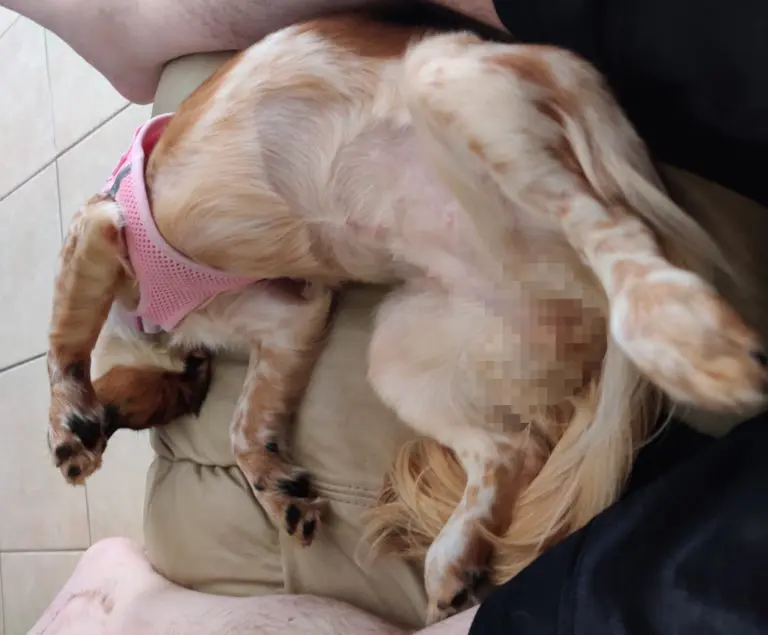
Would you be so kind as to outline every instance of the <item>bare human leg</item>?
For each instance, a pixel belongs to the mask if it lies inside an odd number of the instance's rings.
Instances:
[[[310,596],[271,596],[240,598],[208,595],[179,587],[164,579],[152,569],[140,546],[128,539],[112,538],[93,545],[84,555],[72,576],[29,633],[36,635],[64,635],[97,633],[115,635],[165,635],[182,632],[186,635],[300,635],[311,633],[315,635],[405,635],[405,631],[344,603]],[[471,610],[422,632],[421,635],[466,635],[475,612]]]

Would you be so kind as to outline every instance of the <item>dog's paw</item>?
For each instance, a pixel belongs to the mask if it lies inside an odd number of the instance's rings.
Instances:
[[[49,446],[55,465],[59,468],[67,482],[74,485],[84,484],[85,479],[101,467],[103,454],[108,440],[105,423],[109,418],[109,414],[97,418],[85,417],[75,414],[71,414],[59,425],[55,428],[49,428],[48,436]]]
[[[307,473],[286,463],[271,461],[267,458],[263,463],[264,469],[246,475],[250,480],[254,493],[273,521],[289,535],[295,538],[304,546],[309,546],[313,542],[328,504],[326,499],[318,497],[312,488],[310,479]]]
[[[632,285],[616,299],[612,310],[611,329],[614,338],[646,376],[675,400],[710,410],[734,411],[749,410],[765,404],[768,382],[768,358],[756,335],[712,288],[691,273],[679,269],[652,274]]]
[[[320,498],[299,498],[288,495],[278,495],[273,499],[273,505],[283,513],[284,523],[284,528],[287,534],[296,538],[305,547],[311,545],[316,535],[323,515],[327,506],[327,500]]]
[[[259,499],[275,522],[285,530],[288,535],[294,537],[305,547],[311,545],[318,531],[321,520],[327,507],[327,501],[314,493],[308,474],[296,468],[290,468],[290,474],[276,478],[263,477],[254,484],[254,488],[257,492]]]
[[[445,619],[478,603],[479,599],[478,595],[484,588],[489,578],[489,561],[491,553],[491,546],[484,538],[480,529],[470,517],[452,518],[446,525],[431,546],[427,554],[425,565],[425,580],[428,598],[427,620],[429,624]]]
[[[468,609],[477,604],[479,600],[478,595],[486,585],[488,580],[488,570],[484,565],[447,573],[443,578],[438,591],[434,597],[430,597],[427,616],[428,625],[443,620],[453,615]]]

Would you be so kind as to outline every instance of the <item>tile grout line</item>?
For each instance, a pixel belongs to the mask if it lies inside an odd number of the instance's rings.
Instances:
[[[63,215],[61,197],[61,183],[59,165],[59,157],[61,156],[75,145],[95,132],[125,109],[124,107],[106,120],[98,125],[94,130],[85,134],[81,139],[77,140],[68,148],[54,158],[53,163],[56,186],[58,221],[60,233],[60,237],[59,242],[61,247],[64,237]],[[48,45],[48,33],[47,29],[44,34],[45,43],[46,69],[51,105],[50,111],[52,128],[54,137],[54,146],[58,148],[58,140],[56,135],[55,108],[54,92],[52,86],[50,66],[50,57]],[[90,512],[90,506],[87,483],[84,488],[84,495],[86,522],[88,537],[88,546],[92,543],[91,519]]]
[[[60,177],[58,160],[56,160],[54,165],[56,185],[58,209],[58,217],[60,233],[60,249],[63,245],[64,235],[63,217],[61,199],[61,194]]]
[[[17,368],[31,362],[39,359],[45,357],[46,353],[40,353],[35,355],[10,364],[6,366],[0,368],[0,374]]]
[[[51,106],[50,111],[52,128],[54,139],[54,146],[58,148],[58,140],[56,135],[55,108],[54,94],[52,86],[50,64],[50,57],[48,45],[48,33],[47,29],[44,34],[45,42],[46,68]],[[63,215],[61,197],[61,183],[59,165],[59,155],[53,159],[54,172],[56,184],[57,208],[57,212],[59,228],[59,249],[62,246],[64,237]],[[88,491],[86,483],[84,494],[86,524],[88,535],[88,544],[90,545],[92,541],[91,523]],[[98,125],[97,130],[107,123],[111,118]],[[84,139],[92,133],[88,133],[82,138]],[[75,143],[79,143],[78,139]],[[115,113],[115,116],[120,113]]]
[[[129,108],[133,104],[130,101],[122,106],[111,115],[88,130],[56,154],[54,160],[58,159],[64,154],[89,137]]]
[[[25,178],[4,195],[0,196],[0,204],[2,202],[35,178],[56,161],[58,157],[54,156],[53,158],[47,161],[39,168],[32,173],[32,174]]]
[[[57,153],[33,173],[25,178],[4,195],[0,195],[0,204],[9,197],[40,174],[70,150],[103,127],[129,108],[133,104],[129,102],[123,106],[117,111],[91,129],[69,145]]]
[[[18,22],[21,17],[20,15],[17,15],[7,27],[7,28],[0,32],[0,38],[2,38],[5,34],[9,32],[12,27]]]
[[[51,106],[50,113],[54,142],[54,146],[58,146],[56,134],[55,115],[54,116],[55,105],[51,79],[50,62],[50,58],[48,42],[48,36],[49,32],[45,29],[44,34],[44,45],[46,61],[46,72]],[[61,200],[61,192],[58,157],[53,162],[56,185],[57,203],[57,213],[60,232],[60,249],[63,238],[63,222]]]
[[[58,146],[57,141],[55,119],[54,113],[55,105],[51,80],[50,63],[50,58],[48,44],[48,30],[44,28],[43,34],[46,76],[50,102],[50,107],[49,111],[52,128],[53,139],[55,148]]]
[[[60,240],[64,237],[63,217],[61,195],[61,180],[58,161],[61,157],[128,109],[133,104],[129,103],[123,105],[103,120],[97,123],[61,150],[56,149],[59,142],[55,122],[55,107],[51,76],[48,32],[44,30],[44,46],[47,86],[50,98],[50,113],[55,154],[39,168],[16,184],[7,192],[0,196],[0,203],[9,197],[50,167],[54,166],[56,183],[58,222],[60,230]],[[92,541],[88,491],[86,486],[85,496],[88,537],[87,544],[81,547],[32,549],[3,549],[0,554],[29,554],[84,553]],[[9,635],[8,630],[7,594],[8,588],[3,577],[3,570],[0,562],[0,632]],[[0,373],[12,370],[45,357],[45,353],[39,353],[0,368]],[[0,39],[19,22],[22,17],[17,15],[6,28],[0,31]]]
[[[6,593],[6,585],[4,582],[2,574],[2,553],[0,553],[0,610],[2,614],[0,616],[0,633],[4,634],[7,633],[6,620],[7,620],[6,601],[5,597]]]
[[[73,548],[52,548],[30,549],[5,549],[0,552],[0,554],[11,554],[15,555],[20,554],[26,555],[27,554],[36,554],[41,553],[45,554],[58,553],[82,553],[88,550],[89,547],[81,547],[77,548],[71,547]]]

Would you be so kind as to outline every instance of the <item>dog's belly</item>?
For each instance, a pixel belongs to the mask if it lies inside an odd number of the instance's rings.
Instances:
[[[327,184],[328,198],[319,206],[323,214],[335,219],[328,239],[347,270],[358,273],[366,258],[359,253],[378,255],[374,263],[398,279],[423,277],[440,283],[447,290],[483,297],[491,301],[506,285],[520,282],[564,292],[567,297],[590,295],[584,287],[597,288],[594,280],[558,230],[532,220],[530,211],[522,213],[500,195],[493,197],[497,187],[490,179],[482,186],[485,205],[494,205],[495,213],[507,215],[508,260],[502,265],[491,256],[462,204],[444,182],[410,127],[379,123],[360,134],[336,154],[331,178]]]
[[[452,288],[477,275],[481,264],[483,250],[471,220],[450,190],[443,184],[410,127],[382,121],[373,125],[357,136],[337,152],[326,187],[327,194],[317,206],[331,222],[320,221],[323,239],[329,243],[336,259],[346,271],[369,280],[375,280],[382,275],[396,279],[410,279],[421,276],[442,282],[444,286]]]
[[[329,188],[334,194],[333,210],[343,210],[346,233],[337,244],[359,247],[363,243],[373,252],[392,254],[394,262],[414,269],[402,277],[440,286],[448,293],[464,297],[474,305],[488,307],[488,328],[497,334],[476,362],[493,377],[488,389],[494,393],[491,400],[522,415],[542,406],[558,405],[576,393],[598,372],[605,350],[607,305],[599,286],[560,235],[522,219],[509,223],[510,259],[505,265],[485,259],[489,256],[461,203],[443,183],[411,130],[380,125],[357,137],[337,155],[337,168]],[[498,213],[517,214],[515,209],[499,200]],[[494,201],[486,190],[485,199]]]

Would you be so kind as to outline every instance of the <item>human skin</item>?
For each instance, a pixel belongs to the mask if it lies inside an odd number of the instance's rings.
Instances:
[[[280,595],[252,597],[229,597],[204,594],[177,586],[154,571],[139,545],[125,538],[111,538],[96,543],[84,555],[69,580],[30,632],[30,635],[208,635],[404,635],[409,632],[344,603],[318,597]],[[421,631],[417,635],[467,635],[475,613],[474,608]]]
[[[295,22],[338,11],[360,9],[380,2],[375,0],[194,0],[40,0],[0,0],[0,4],[25,16],[57,34],[108,79],[123,96],[136,103],[150,103],[154,97],[164,65],[172,60],[189,54],[243,49],[269,33]],[[437,0],[436,3],[502,29],[491,0]]]

